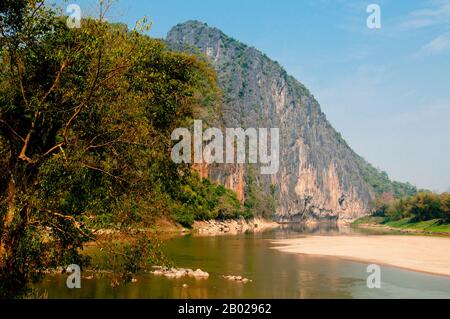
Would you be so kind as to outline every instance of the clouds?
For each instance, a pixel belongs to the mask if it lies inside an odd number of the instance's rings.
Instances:
[[[445,33],[435,38],[425,45],[418,51],[414,54],[413,53],[413,58],[418,58],[422,57],[435,55],[449,52],[450,50],[450,33]]]
[[[349,144],[362,155],[397,179],[403,181],[410,181],[424,188],[447,189],[450,185],[450,92],[448,88],[450,81],[450,0],[388,0],[366,1],[344,0],[285,0],[281,6],[274,1],[264,0],[256,7],[252,1],[233,0],[212,2],[206,5],[207,1],[153,0],[119,1],[120,8],[130,7],[126,16],[133,26],[135,20],[146,14],[155,19],[155,27],[151,33],[162,37],[175,23],[189,19],[200,19],[260,49],[286,66],[288,71],[307,85],[318,99],[331,122],[348,140]],[[366,8],[369,3],[378,3],[382,10],[382,30],[368,30],[366,23],[367,15]]]
[[[387,1],[381,4],[383,20],[383,27],[380,33],[365,28],[366,10],[361,7],[351,11],[347,7],[338,10],[339,15],[335,22],[344,26],[337,29],[340,42],[336,43],[328,36],[323,37],[324,42],[333,43],[325,53],[308,58],[319,62],[312,67],[311,60],[300,68],[295,65],[302,65],[302,58],[290,63],[290,70],[300,69],[299,78],[304,81],[304,74],[309,72],[308,85],[321,104],[330,121],[356,151],[375,165],[387,171],[396,180],[412,182],[421,188],[444,190],[450,185],[450,169],[448,165],[450,158],[450,93],[447,86],[450,81],[450,1],[421,0],[417,1]]]
[[[415,52],[410,56],[414,59],[439,55],[450,52],[450,0],[431,0],[427,2],[427,6],[410,12],[407,17],[400,25],[401,30],[409,32],[416,32],[421,29],[429,29],[430,32],[440,32],[436,35],[423,45]]]
[[[413,109],[397,114],[395,114],[384,122],[384,127],[391,132],[399,132],[394,141],[388,134],[381,134],[379,138],[381,139],[384,146],[384,150],[396,158],[394,161],[391,160],[386,168],[391,171],[393,176],[399,180],[408,180],[420,187],[427,188],[437,191],[445,191],[450,183],[450,169],[447,164],[450,158],[450,139],[446,138],[450,135],[450,126],[448,125],[450,117],[450,99],[439,99],[427,98]],[[380,164],[386,160],[381,159]]]
[[[425,83],[433,84],[441,79],[434,79],[418,70],[412,71],[410,79],[401,73],[401,66],[393,65],[364,65],[327,87],[319,87],[315,91],[325,113],[335,128],[342,133],[353,149],[376,166],[388,172],[395,180],[411,182],[419,187],[444,191],[450,183],[450,169],[448,165],[450,157],[450,126],[448,125],[450,117],[450,95],[440,93],[438,88],[431,94],[426,87],[420,87]]]
[[[417,29],[439,25],[446,25],[450,24],[450,0],[436,0],[430,2],[430,5],[426,8],[416,10],[410,13],[405,21],[401,25],[402,28],[408,30]]]

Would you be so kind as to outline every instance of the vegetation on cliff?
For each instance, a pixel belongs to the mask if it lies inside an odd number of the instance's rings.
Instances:
[[[412,195],[418,191],[411,184],[392,181],[385,172],[378,170],[353,151],[340,134],[330,124],[316,99],[306,87],[286,72],[279,63],[270,59],[263,53],[228,36],[218,29],[198,21],[187,21],[173,27],[166,40],[170,47],[181,52],[194,53],[202,59],[211,63],[217,71],[219,84],[224,94],[224,106],[219,118],[217,126],[234,127],[280,127],[280,172],[273,176],[254,176],[251,165],[246,165],[242,168],[231,170],[224,166],[209,169],[210,177],[226,185],[231,175],[234,180],[244,179],[245,192],[246,206],[251,207],[259,206],[259,211],[271,214],[272,206],[276,208],[276,216],[282,220],[329,219],[352,219],[367,213],[369,201],[387,192],[394,194],[396,198]],[[340,189],[333,196],[329,189]]]
[[[197,21],[188,21],[173,27],[165,39],[173,49],[182,52],[195,53],[202,56],[214,66],[218,75],[218,82],[224,94],[224,107],[217,121],[217,127],[270,128],[280,128],[280,148],[278,173],[271,175],[262,175],[252,173],[262,165],[251,165],[210,167],[208,174],[214,181],[233,186],[245,194],[245,207],[255,209],[268,218],[274,215],[278,220],[293,221],[327,218],[343,218],[350,215],[364,214],[364,209],[371,197],[370,187],[363,181],[349,148],[337,140],[335,132],[312,95],[303,85],[292,77],[276,62],[270,59],[263,53],[228,36],[218,29]],[[338,188],[342,191],[334,194],[328,190]],[[345,203],[339,204],[339,197],[345,198]],[[329,170],[331,174],[322,174]]]
[[[377,196],[380,196],[385,193],[392,193],[397,198],[402,198],[402,197],[415,195],[418,192],[417,188],[409,183],[404,183],[391,180],[386,172],[380,170],[374,167],[361,157],[357,155],[357,162],[363,176],[365,180],[373,189]]]

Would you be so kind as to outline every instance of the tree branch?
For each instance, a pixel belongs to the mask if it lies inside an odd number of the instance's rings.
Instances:
[[[32,122],[31,127],[28,133],[23,142],[24,142],[24,144],[19,155],[19,159],[20,159],[30,164],[34,163],[32,159],[27,156],[26,153],[32,133],[35,127],[35,124],[40,113],[37,111],[36,111]]]
[[[12,131],[15,136],[19,138],[22,142],[25,142],[25,139],[20,136],[7,122],[1,119],[0,118],[0,123],[2,123]]]
[[[58,144],[49,149],[46,153],[45,153],[40,157],[45,157],[50,154],[55,150],[62,147],[64,144],[64,142],[62,142]]]
[[[129,184],[129,182],[122,178],[118,176],[116,176],[100,168],[92,166],[87,164],[83,164],[83,166],[89,169],[101,172],[110,177],[114,178],[118,180],[126,183]]]
[[[64,70],[68,65],[68,61],[66,59],[61,65],[60,69],[52,85],[45,95],[43,97],[39,103],[39,107],[40,106],[44,103],[47,98],[56,88],[60,80],[62,74]]]
[[[44,5],[45,1],[46,0],[44,0],[40,2],[33,11],[31,15],[31,18],[35,17],[34,16],[40,8]]]
[[[102,53],[101,49],[99,49],[96,73],[85,102],[81,102],[81,103],[76,109],[74,113],[66,124],[64,129],[63,136],[66,145],[68,144],[67,135],[69,129],[72,123],[80,113],[82,110],[87,104],[91,98],[95,89],[97,86],[97,82],[99,78],[100,71],[101,65]]]
[[[76,220],[73,216],[65,215],[61,213],[47,209],[41,209],[34,207],[36,209],[40,212],[50,214],[59,218],[67,220],[72,222],[74,226],[80,233],[81,234],[87,238],[91,239],[95,239],[91,236],[90,236],[84,232],[81,228],[81,223]],[[60,229],[59,229],[60,231],[62,230]]]
[[[110,145],[116,143],[114,142],[118,142],[123,135],[122,133],[121,136],[115,139],[108,142],[102,143],[104,144],[94,145],[90,145],[86,148],[85,152],[86,151],[93,149],[102,148]],[[95,138],[90,142],[92,143]]]
[[[25,90],[23,83],[23,78],[22,73],[20,69],[20,67],[17,63],[18,74],[19,84],[22,96],[24,102],[26,107],[28,107],[28,101],[26,97]]]

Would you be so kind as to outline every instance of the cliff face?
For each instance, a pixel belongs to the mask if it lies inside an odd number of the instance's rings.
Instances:
[[[368,204],[374,195],[372,189],[364,180],[356,159],[356,155],[329,123],[316,100],[304,86],[292,77],[277,63],[271,60],[262,53],[227,36],[219,30],[198,22],[190,21],[174,27],[167,36],[168,45],[175,50],[202,53],[217,70],[219,84],[224,93],[224,103],[221,115],[214,121],[217,126],[231,128],[280,128],[280,168],[278,173],[273,175],[260,175],[258,165],[213,165],[201,168],[202,173],[236,191],[239,197],[246,200],[250,196],[258,202],[273,200],[278,220],[291,221],[309,219],[328,219],[351,220],[366,214],[368,210]]]

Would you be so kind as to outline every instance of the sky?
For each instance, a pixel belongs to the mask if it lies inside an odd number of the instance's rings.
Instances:
[[[136,20],[146,17],[152,22],[151,36],[163,38],[173,25],[190,20],[198,20],[220,29],[226,34],[260,50],[279,63],[292,75],[308,87],[317,99],[330,122],[343,136],[352,148],[376,167],[385,171],[395,180],[410,182],[418,187],[438,191],[444,191],[450,189],[450,0],[280,0],[119,0],[114,3],[109,15],[110,21],[122,21],[133,27]],[[381,10],[381,29],[370,29],[366,26],[370,14],[366,10],[369,4],[378,4]],[[96,11],[96,0],[72,0],[67,3],[79,4],[83,14],[88,15]]]

